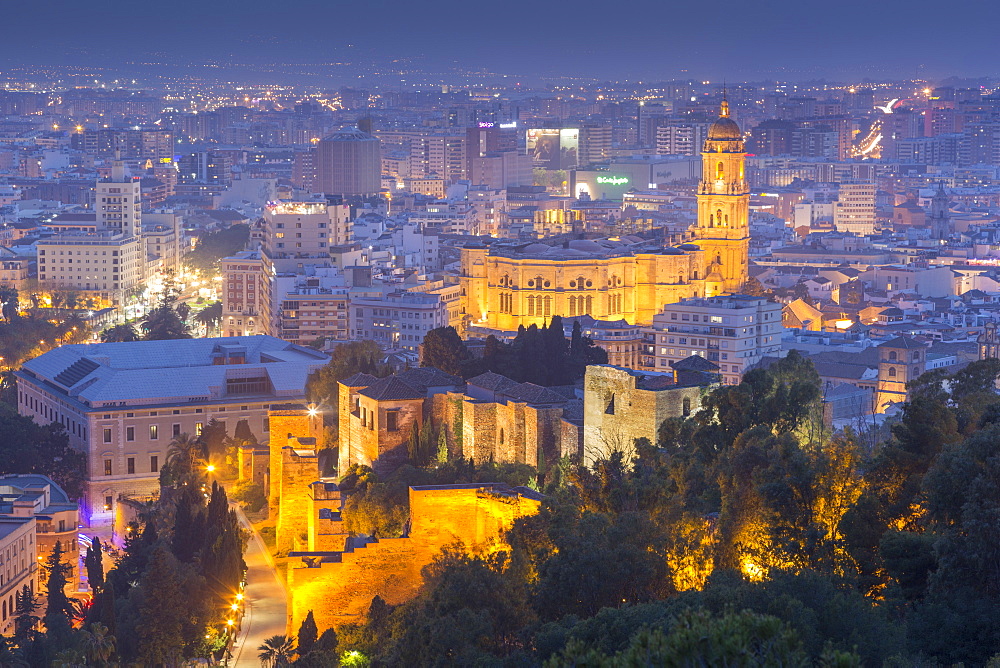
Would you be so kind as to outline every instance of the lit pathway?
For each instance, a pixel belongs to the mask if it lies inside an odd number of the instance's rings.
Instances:
[[[240,632],[233,649],[233,658],[230,665],[240,668],[261,668],[257,649],[268,637],[286,634],[287,601],[285,588],[279,580],[273,561],[266,547],[251,526],[243,512],[236,504],[230,504],[236,511],[241,523],[251,534],[245,557],[247,568],[247,585],[245,590],[246,612]]]

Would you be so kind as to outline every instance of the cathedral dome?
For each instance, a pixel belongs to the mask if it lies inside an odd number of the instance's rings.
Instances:
[[[720,117],[711,125],[707,135],[708,140],[716,140],[729,141],[742,140],[743,136],[738,124],[732,119],[728,117]]]
[[[710,127],[708,133],[708,140],[723,141],[733,141],[742,140],[742,133],[737,123],[729,116],[729,105],[728,100],[724,97],[720,106],[720,116]]]

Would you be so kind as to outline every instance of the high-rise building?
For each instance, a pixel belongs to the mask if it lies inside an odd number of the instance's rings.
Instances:
[[[73,148],[95,156],[108,157],[118,154],[122,159],[130,159],[161,161],[160,160],[172,161],[174,156],[174,132],[172,128],[150,127],[149,128],[135,127],[131,128],[110,128],[80,129],[69,137]]]
[[[838,199],[834,207],[833,223],[838,232],[849,232],[859,236],[870,235],[874,233],[876,221],[876,187],[874,183],[865,183],[840,183]]]
[[[505,124],[490,122],[480,122],[477,126],[467,128],[465,140],[466,160],[466,175],[472,175],[474,161],[489,154],[507,151],[517,151],[516,122]]]
[[[665,122],[657,127],[655,136],[656,150],[657,155],[696,155],[706,140],[710,123],[705,122],[685,121],[677,121],[675,122]]]
[[[603,124],[586,123],[580,126],[578,165],[585,166],[607,161],[612,158],[612,143],[613,129],[611,125]]]
[[[225,336],[248,336],[261,334],[272,335],[272,323],[271,292],[273,267],[266,255],[260,251],[253,250],[241,252],[221,260],[220,267],[222,278],[222,317],[220,329]]]
[[[329,262],[330,247],[350,243],[350,206],[336,203],[324,199],[313,201],[282,201],[270,204],[264,211],[264,230],[263,249],[278,272],[290,271],[294,272],[309,264],[323,264]]]
[[[95,226],[86,231],[64,232],[40,241],[36,245],[38,256],[38,279],[47,287],[91,292],[115,304],[122,304],[126,296],[133,294],[141,287],[146,277],[147,254],[142,231],[140,180],[126,175],[122,160],[114,160],[111,177],[96,182]]]
[[[356,129],[350,128],[341,130],[321,140],[317,145],[313,161],[316,177],[313,184],[313,190],[329,195],[366,196],[377,194],[381,188],[381,157],[379,139]]]
[[[122,160],[115,159],[110,178],[98,181],[96,185],[96,198],[95,202],[96,220],[98,228],[134,236],[141,236],[141,180],[126,177]]]
[[[223,188],[227,188],[233,184],[231,155],[223,151],[213,151],[200,151],[182,155],[178,165],[181,179],[190,182],[209,184]]]

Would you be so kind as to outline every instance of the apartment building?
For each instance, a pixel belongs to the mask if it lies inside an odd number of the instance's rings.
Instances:
[[[693,355],[702,357],[719,366],[723,384],[739,384],[744,372],[765,356],[782,356],[782,305],[764,298],[744,295],[723,295],[708,298],[690,298],[664,306],[663,311],[653,317],[652,325],[645,328],[646,348],[642,363],[646,369],[661,371],[668,371],[672,364]]]

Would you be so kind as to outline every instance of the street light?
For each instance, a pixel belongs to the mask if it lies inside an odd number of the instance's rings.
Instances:
[[[206,471],[209,473],[213,473],[216,469],[215,465],[209,463],[206,467]]]

